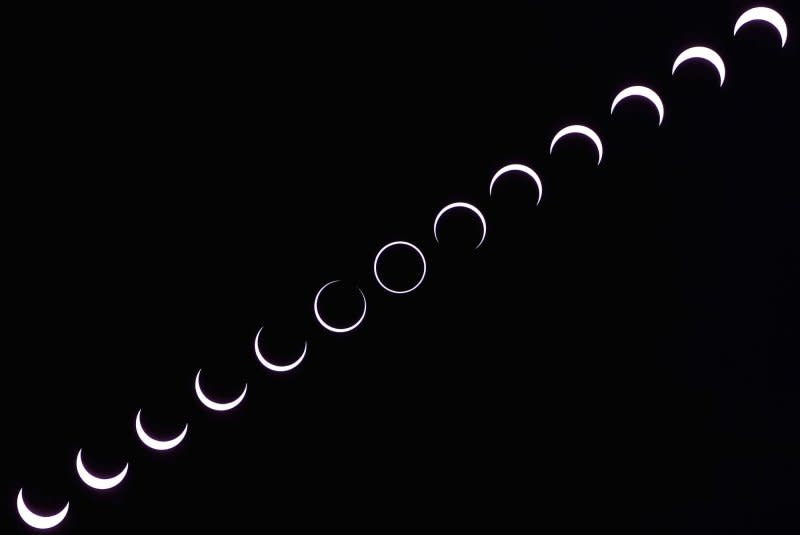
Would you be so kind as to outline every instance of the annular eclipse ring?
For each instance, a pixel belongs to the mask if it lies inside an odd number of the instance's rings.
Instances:
[[[411,243],[403,241],[396,241],[388,244],[381,248],[375,258],[373,266],[374,275],[379,285],[388,292],[395,294],[405,294],[411,292],[420,286],[426,276],[427,268],[426,260],[424,255],[420,249]],[[418,281],[409,289],[399,290],[391,288],[382,281],[379,275],[378,268],[378,263],[382,254],[388,249],[397,246],[405,246],[410,248],[416,252],[422,261],[422,273]]]

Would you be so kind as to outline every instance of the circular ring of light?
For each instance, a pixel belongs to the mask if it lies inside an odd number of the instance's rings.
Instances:
[[[421,285],[426,275],[427,266],[425,257],[420,249],[411,243],[403,241],[395,241],[384,246],[377,254],[375,258],[373,268],[375,277],[379,285],[388,292],[395,294],[403,294],[410,293]],[[380,278],[378,271],[378,264],[380,256],[388,249],[395,246],[406,246],[412,249],[418,254],[422,261],[423,269],[420,279],[410,289],[402,290],[396,290],[388,287]]]
[[[318,302],[321,295],[325,288],[337,282],[341,282],[338,279],[324,284],[317,293],[314,300],[314,313],[321,326],[330,331],[336,333],[347,333],[357,328],[361,324],[365,317],[367,309],[367,303],[366,298],[363,292],[360,288],[357,288],[362,297],[364,305],[361,317],[353,324],[344,328],[338,328],[331,325],[324,321],[319,313]]]

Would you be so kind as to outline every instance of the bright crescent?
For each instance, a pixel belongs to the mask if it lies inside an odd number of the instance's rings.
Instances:
[[[574,134],[584,135],[594,142],[598,152],[598,166],[601,163],[603,155],[603,146],[600,138],[594,130],[582,125],[570,125],[559,131],[552,140],[550,148],[550,154],[552,154],[554,147],[561,138],[567,135]]]
[[[164,441],[155,439],[151,437],[146,433],[141,424],[141,408],[137,414],[135,424],[137,435],[144,444],[152,449],[160,451],[164,451],[172,449],[181,443],[188,431],[188,422],[185,426],[182,432],[176,437],[172,439]]]
[[[263,328],[262,326],[258,331],[255,338],[254,345],[255,353],[260,363],[269,370],[276,372],[287,372],[297,367],[303,360],[306,355],[307,349],[307,342],[305,342],[303,351],[299,358],[287,365],[277,365],[270,362],[264,357],[260,349],[259,338]]]
[[[22,520],[31,527],[42,530],[53,528],[58,525],[66,518],[69,508],[69,501],[59,513],[49,516],[43,516],[32,512],[27,506],[24,501],[22,488],[20,490],[17,499],[17,510]]]
[[[651,89],[644,86],[631,86],[621,91],[615,98],[611,107],[611,114],[613,114],[615,107],[623,100],[635,96],[642,97],[650,101],[656,108],[659,114],[659,127],[662,123],[665,115],[665,110],[663,102],[656,92]]]
[[[518,171],[525,173],[535,182],[538,188],[538,192],[537,207],[542,199],[543,192],[543,188],[541,180],[537,173],[529,167],[521,164],[510,164],[497,171],[490,182],[489,192],[491,197],[494,184],[497,180],[507,172]]]
[[[373,268],[375,277],[380,286],[388,292],[396,294],[404,294],[409,293],[418,288],[423,281],[425,277],[427,269],[426,260],[424,255],[419,248],[409,242],[401,241],[395,241],[384,246],[377,254],[375,258]],[[381,281],[378,272],[378,262],[381,255],[384,252],[389,248],[394,246],[406,246],[411,248],[419,255],[422,260],[423,266],[423,272],[418,282],[408,290],[395,290],[390,288]]]
[[[214,401],[207,397],[202,390],[200,383],[200,376],[201,370],[198,370],[195,380],[195,391],[199,400],[203,405],[212,410],[222,412],[231,410],[239,405],[245,398],[247,391],[247,384],[245,384],[243,391],[237,398],[230,402],[225,402],[223,403]]]
[[[720,79],[720,88],[723,84],[725,79],[726,71],[725,65],[719,54],[710,48],[702,46],[695,46],[687,49],[680,54],[676,59],[672,68],[673,76],[679,66],[686,61],[693,59],[702,59],[712,64],[717,69]]]
[[[97,490],[107,490],[115,487],[121,483],[127,475],[128,469],[128,462],[121,472],[115,476],[108,478],[100,478],[90,473],[86,468],[82,459],[82,449],[79,449],[76,460],[76,469],[81,480],[88,486]]]
[[[756,7],[746,11],[740,16],[735,25],[733,34],[735,36],[741,27],[753,21],[761,21],[766,22],[774,26],[781,36],[782,44],[782,48],[786,44],[788,36],[788,27],[783,17],[776,11],[770,8],[764,7]]]
[[[335,333],[344,333],[349,332],[357,328],[361,324],[365,317],[367,309],[367,301],[363,292],[359,287],[358,290],[362,297],[364,305],[361,317],[352,325],[344,328],[338,328],[330,325],[323,320],[319,312],[318,305],[319,297],[326,287],[340,281],[338,279],[324,284],[317,293],[314,300],[314,311],[317,321],[326,329]]]
[[[468,203],[462,202],[455,202],[444,207],[437,215],[434,222],[433,230],[435,238],[438,244],[439,242],[437,230],[440,218],[449,210],[457,208],[464,208],[473,212],[480,219],[482,226],[482,236],[478,244],[475,249],[479,248],[485,239],[487,232],[487,226],[486,221],[482,213],[474,206]],[[490,186],[490,195],[491,193],[491,184]]]

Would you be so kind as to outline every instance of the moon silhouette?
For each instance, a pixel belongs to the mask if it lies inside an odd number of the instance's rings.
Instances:
[[[195,391],[198,398],[201,403],[208,408],[215,411],[222,412],[231,410],[239,405],[245,398],[247,391],[247,384],[245,384],[243,391],[237,398],[229,402],[217,402],[208,398],[202,390],[200,383],[201,368],[197,373],[195,380]]]
[[[395,241],[384,246],[377,254],[375,258],[373,267],[375,277],[379,285],[388,292],[396,294],[404,294],[409,293],[418,288],[425,278],[427,267],[425,257],[419,248],[409,242],[401,241]],[[421,275],[419,281],[410,288],[405,290],[395,290],[389,287],[382,282],[378,273],[378,263],[381,255],[388,249],[396,246],[405,246],[414,250],[422,260],[423,270]]]
[[[164,451],[172,449],[179,445],[186,436],[188,429],[188,422],[185,426],[182,432],[174,438],[169,440],[158,440],[149,436],[143,428],[141,422],[141,408],[137,414],[135,424],[137,435],[144,444],[152,449],[160,451]]]
[[[347,333],[357,328],[361,324],[365,317],[367,309],[367,302],[364,294],[359,287],[358,290],[362,297],[363,301],[363,311],[361,317],[353,324],[344,328],[339,328],[332,326],[323,320],[319,312],[318,303],[321,294],[327,287],[337,282],[341,282],[338,279],[324,284],[317,293],[314,300],[314,311],[316,318],[322,327],[334,333]]]
[[[554,148],[558,141],[563,137],[572,134],[579,134],[588,138],[595,143],[598,153],[598,166],[601,163],[603,154],[603,146],[600,138],[594,130],[583,125],[570,125],[560,130],[554,137],[551,143],[550,150],[550,154],[552,154]]]
[[[298,359],[291,363],[286,365],[277,365],[270,362],[263,355],[260,349],[259,338],[264,327],[260,327],[255,337],[254,346],[255,353],[260,363],[269,370],[276,372],[287,372],[297,367],[303,360],[306,355],[307,349],[307,342],[305,342],[303,351],[302,352]]]
[[[27,507],[23,497],[23,491],[21,488],[17,497],[17,507],[18,513],[23,521],[29,526],[38,529],[43,530],[52,528],[58,525],[66,518],[69,508],[69,501],[60,512],[49,516],[45,516],[34,513]]]
[[[91,474],[85,466],[82,459],[82,449],[79,449],[76,460],[76,466],[77,472],[81,480],[88,486],[97,490],[107,490],[116,487],[123,481],[127,474],[128,470],[128,462],[120,473],[115,476],[107,478],[101,478]]]
[[[788,27],[783,17],[776,11],[770,8],[764,7],[755,7],[744,12],[735,23],[733,35],[735,36],[740,29],[745,25],[754,21],[761,21],[769,23],[780,33],[782,49],[787,42],[788,34]]]
[[[537,207],[542,199],[543,192],[543,188],[541,180],[536,172],[528,166],[520,164],[510,164],[497,171],[490,182],[489,191],[490,196],[492,195],[493,187],[497,181],[508,172],[517,171],[524,173],[530,177],[535,183],[538,189]],[[484,223],[484,230],[485,228],[485,221]]]
[[[486,221],[482,213],[474,206],[468,203],[462,202],[455,202],[444,207],[437,215],[434,221],[433,229],[435,240],[439,243],[438,235],[437,231],[440,218],[447,212],[453,209],[460,208],[468,209],[477,215],[482,225],[482,235],[480,240],[475,249],[479,248],[485,239],[487,232],[487,226]],[[497,176],[495,174],[495,178],[490,185],[490,196],[491,194],[492,185]]]
[[[726,71],[725,65],[719,54],[710,48],[702,46],[695,46],[687,49],[678,55],[673,65],[672,70],[673,76],[681,64],[692,59],[702,59],[712,64],[718,72],[720,79],[720,88],[723,84],[725,79]]]
[[[636,96],[644,98],[650,101],[657,109],[659,116],[659,127],[662,123],[665,115],[665,110],[663,102],[656,92],[651,89],[644,86],[631,86],[621,91],[615,98],[611,107],[611,114],[613,114],[615,108],[620,102],[628,98]]]

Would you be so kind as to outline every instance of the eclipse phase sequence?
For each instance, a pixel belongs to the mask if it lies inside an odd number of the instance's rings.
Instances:
[[[418,248],[407,242],[392,242],[379,251],[374,264],[375,277],[382,288],[392,293],[407,293],[417,288],[424,279],[427,267],[424,256]],[[409,245],[419,254],[423,262],[423,273],[419,280],[411,289],[403,290],[392,289],[383,284],[376,269],[380,254],[390,246]],[[735,22],[733,32],[734,37],[747,26],[760,22],[770,25],[779,33],[782,49],[786,45],[788,37],[788,27],[782,15],[773,9],[766,7],[754,7],[743,12]],[[20,488],[16,502],[17,512],[24,523],[33,528],[43,530],[54,528],[63,522],[68,513],[70,505],[69,500],[60,512],[50,515],[43,515],[32,512],[27,505]],[[726,70],[724,62],[719,54],[708,47],[694,45],[679,54],[672,66],[672,75],[686,60],[701,59],[714,66],[718,73],[721,87],[726,79]],[[96,490],[106,490],[116,487],[125,479],[129,467],[127,463],[117,475],[106,478],[94,476],[83,463],[82,450],[79,450],[76,459],[76,470],[83,483]],[[611,107],[612,116],[618,104],[631,98],[643,98],[651,102],[658,112],[660,126],[664,120],[665,112],[663,101],[657,93],[646,86],[634,85],[621,90],[613,100]],[[135,419],[136,433],[143,444],[155,450],[162,451],[173,449],[182,442],[188,432],[188,422],[179,435],[169,440],[158,440],[147,434],[141,423],[141,409]],[[559,141],[565,136],[574,134],[583,135],[592,141],[598,150],[598,166],[603,158],[603,145],[595,131],[583,125],[570,125],[559,131],[553,138],[550,148],[551,154]],[[195,378],[195,393],[202,404],[212,410],[224,412],[233,409],[243,401],[247,392],[247,383],[238,398],[228,402],[213,401],[202,391],[199,370]],[[490,197],[497,180],[511,172],[520,172],[531,178],[538,188],[537,206],[541,201],[543,193],[542,183],[537,173],[527,166],[520,164],[511,164],[500,169],[492,178],[489,188]],[[487,233],[487,225],[484,216],[474,205],[462,201],[446,205],[434,219],[434,237],[439,244],[437,229],[440,218],[449,211],[457,209],[467,209],[478,217],[482,226],[482,236],[475,249],[482,245]],[[326,329],[335,333],[344,333],[356,329],[366,317],[366,298],[359,287],[364,304],[361,316],[354,324],[344,328],[336,328],[325,322],[319,313],[318,304],[320,296],[325,289],[339,280],[326,283],[317,293],[314,302],[314,311],[317,321]],[[300,356],[292,363],[282,366],[271,363],[260,350],[259,339],[263,326],[256,335],[254,345],[256,356],[263,366],[274,372],[285,372],[296,368],[303,360],[307,351],[307,341]]]

